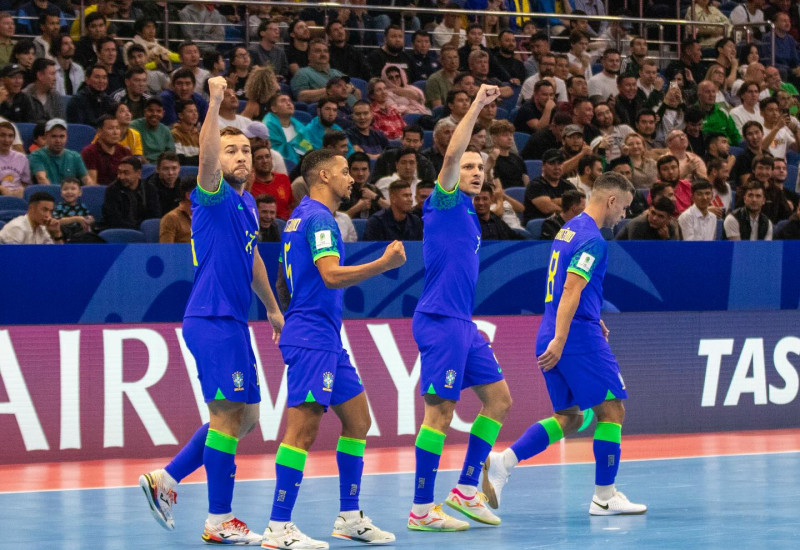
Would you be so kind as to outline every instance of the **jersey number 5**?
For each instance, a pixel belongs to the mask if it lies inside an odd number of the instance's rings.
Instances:
[[[289,259],[288,254],[290,250],[291,243],[285,243],[283,256],[286,279],[289,288],[290,296],[293,296],[293,291],[292,268]]]
[[[549,262],[547,279],[545,303],[553,302],[553,296],[555,281],[555,277],[558,267],[559,251],[553,251]]]

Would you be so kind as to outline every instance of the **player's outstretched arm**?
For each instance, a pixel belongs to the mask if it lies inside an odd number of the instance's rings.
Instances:
[[[568,271],[556,315],[555,334],[544,353],[538,357],[539,366],[542,370],[547,371],[555,367],[560,359],[568,336],[571,323],[580,301],[581,294],[588,282],[584,277]]]
[[[495,101],[500,97],[498,87],[484,84],[480,88],[467,113],[458,124],[449,143],[438,178],[439,184],[443,189],[449,192],[453,190],[458,184],[460,176],[460,161],[469,144],[472,135],[472,131],[479,113],[484,106]]]
[[[226,78],[218,76],[208,79],[209,91],[209,106],[205,120],[201,128],[199,139],[199,153],[198,184],[203,190],[214,193],[219,188],[221,180],[221,168],[219,162],[221,150],[221,145],[218,112],[227,84]]]
[[[338,256],[324,256],[316,261],[316,265],[327,288],[343,288],[357,284],[371,277],[402,266],[406,260],[404,247],[401,241],[394,241],[389,244],[380,258],[371,262],[355,266],[340,266]]]
[[[274,343],[278,344],[284,323],[284,319],[270,286],[265,265],[256,246],[254,250],[254,255],[252,289],[266,307],[268,319],[273,328],[273,339]]]

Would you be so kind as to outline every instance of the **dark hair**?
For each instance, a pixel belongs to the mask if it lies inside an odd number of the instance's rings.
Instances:
[[[767,166],[771,168],[774,166],[774,156],[767,154],[762,154],[764,155],[759,155],[753,158],[751,165],[751,169],[754,171],[757,165]]]
[[[130,68],[126,70],[124,77],[125,80],[129,80],[137,75],[147,74],[147,72],[144,68],[139,67],[135,68]]]
[[[477,29],[483,31],[483,30],[482,26],[478,23],[473,23],[469,25],[467,29],[467,33],[472,30]]]
[[[690,36],[685,38],[681,41],[681,50],[684,51],[689,47],[700,43],[696,38]]]
[[[600,156],[593,154],[584,155],[579,159],[578,168],[578,174],[582,175],[587,167],[592,168],[597,161],[602,163],[602,159]]]
[[[625,79],[630,78],[636,79],[637,77],[636,76],[632,74],[620,73],[621,74],[617,75],[616,81],[617,85],[620,85]]]
[[[388,187],[388,192],[391,194],[397,191],[404,189],[410,189],[411,185],[408,183],[401,180],[392,181]]]
[[[355,109],[355,107],[360,106],[366,106],[370,108],[371,110],[371,106],[369,102],[365,100],[361,99],[362,100],[358,100],[353,104],[352,109]]]
[[[398,160],[402,157],[408,155],[412,155],[416,158],[417,152],[413,149],[409,147],[402,147],[398,152],[396,158],[396,160]]]
[[[742,196],[746,195],[748,191],[755,190],[759,190],[759,189],[763,192],[766,190],[762,182],[751,178],[747,183],[741,186]]]
[[[487,183],[483,183],[479,192],[479,194],[482,193],[487,193],[491,195],[492,195],[494,191],[492,187],[488,184]],[[417,189],[419,189],[419,185],[418,184]]]
[[[302,177],[308,185],[313,185],[317,181],[319,171],[322,167],[330,162],[335,158],[341,155],[330,149],[323,148],[311,151],[303,157],[300,163],[300,169]]]
[[[322,144],[323,148],[327,148],[340,142],[343,140],[347,140],[347,135],[343,131],[337,130],[326,130],[326,131],[323,137]]]
[[[139,157],[131,155],[124,158],[119,162],[119,165],[126,164],[132,167],[134,171],[140,172],[142,168],[142,163]]]
[[[412,41],[418,37],[418,36],[430,38],[430,33],[423,29],[418,29],[420,30],[415,31],[412,36]],[[502,35],[502,31],[500,34]]]
[[[619,173],[613,172],[603,172],[595,181],[593,185],[593,189],[595,192],[601,190],[618,190],[629,193],[632,195],[635,194],[635,189],[630,181]]]
[[[572,123],[572,118],[570,114],[563,112],[558,112],[551,118],[551,124],[558,126],[564,126],[568,125]]]
[[[72,40],[71,36],[67,33],[61,33],[54,39],[50,43],[49,48],[49,52],[51,56],[55,58],[59,55],[60,51],[64,38],[68,38]]]
[[[693,106],[686,109],[684,116],[684,121],[691,123],[699,123],[704,120],[705,116],[701,110],[697,106]]]
[[[613,171],[617,166],[626,165],[631,166],[631,160],[627,155],[623,155],[613,160],[608,163],[607,168],[609,171]]]
[[[45,58],[36,58],[32,65],[32,71],[35,75],[42,71],[51,66],[55,66],[55,61]]]
[[[51,202],[55,204],[55,200],[51,194],[43,191],[39,191],[32,194],[28,200],[28,206],[35,204],[39,202]]]
[[[651,204],[652,207],[657,210],[667,214],[667,215],[672,216],[675,211],[675,203],[667,197],[661,196],[654,200]]]
[[[655,200],[659,197],[662,197],[666,191],[667,188],[674,188],[674,184],[666,182],[657,182],[653,184],[650,190],[650,196],[651,200]]]
[[[530,42],[544,41],[549,42],[549,38],[547,34],[541,31],[534,33],[530,38],[529,41]]]
[[[256,198],[256,203],[257,205],[262,204],[275,204],[276,200],[274,196],[270,194],[262,194],[257,197]]]
[[[757,127],[763,134],[763,128],[762,124],[754,120],[750,120],[743,125],[741,133],[742,137],[745,137],[748,130],[752,127]]]
[[[758,45],[751,43],[747,43],[739,46],[739,52],[738,56],[740,65],[747,65],[747,58],[752,48],[755,47],[760,56],[760,52],[758,50]]]
[[[394,30],[398,30],[402,32],[403,29],[398,25],[394,24],[390,24],[385,30],[384,33],[385,36],[388,36],[389,31]]]
[[[115,50],[117,49],[116,43],[115,39],[109,36],[104,36],[106,37],[101,38],[96,42],[95,47],[96,47],[98,52],[101,49],[104,44],[110,42],[114,44]]]
[[[419,134],[420,138],[424,138],[424,131],[421,126],[415,124],[411,124],[404,127],[402,131],[402,135],[404,138],[407,133],[414,133]]]
[[[282,96],[286,96],[290,98],[291,101],[291,96],[288,94],[280,92],[279,92],[275,94],[274,94],[267,102],[270,109],[271,110],[277,102],[278,99]]]
[[[214,65],[222,56],[222,54],[215,50],[208,50],[203,53],[201,62],[201,66],[205,69],[209,71],[213,70]],[[231,56],[233,56],[233,52],[240,48],[245,49],[238,45],[231,50]]]
[[[173,73],[171,78],[171,82],[173,86],[177,79],[186,78],[190,78],[193,85],[196,85],[196,78],[194,74],[190,69],[186,68],[180,68]]]
[[[718,50],[722,48],[729,42],[733,43],[735,46],[735,41],[733,40],[729,37],[723,37],[716,42],[714,46],[714,51]]]
[[[325,95],[317,102],[318,116],[325,105],[329,103],[333,103],[337,108],[338,110],[338,103],[333,99],[329,96]]]
[[[755,82],[748,81],[744,81],[737,92],[737,96],[740,98],[744,97],[743,96],[751,86],[755,86],[760,90],[759,84]]]
[[[35,50],[35,47],[33,41],[29,39],[19,39],[13,47],[10,56],[10,63],[16,63],[16,57],[18,54],[27,53],[32,49]]]
[[[612,54],[620,55],[620,51],[618,49],[614,48],[608,48],[603,51],[602,55],[603,59],[609,55],[614,55]]]
[[[159,154],[156,163],[156,168],[164,161],[168,161],[179,162],[179,157],[175,151],[169,150],[170,151],[165,151]]]
[[[709,173],[713,170],[719,171],[724,165],[727,165],[727,161],[718,157],[715,157],[710,159],[707,163],[707,172]]]
[[[365,162],[370,166],[370,160],[369,156],[365,153],[358,151],[360,152],[355,152],[351,154],[348,158],[348,167],[352,167],[355,162]]]
[[[111,121],[116,121],[116,119],[113,115],[109,114],[104,114],[98,118],[96,123],[96,127],[98,130],[103,128],[106,121],[113,120]]]
[[[157,26],[156,21],[150,18],[141,18],[134,21],[133,29],[135,34],[141,34],[141,33],[146,25],[151,23]]]
[[[469,94],[465,91],[460,89],[452,89],[447,92],[445,105],[453,104],[457,95],[463,93],[469,98]]]
[[[177,116],[182,113],[186,107],[190,106],[194,106],[196,104],[190,100],[186,101],[182,100],[176,100],[175,102],[174,109]]]
[[[62,178],[60,186],[62,187],[62,189],[65,184],[74,184],[79,186],[80,187],[82,186],[81,182],[77,178],[69,176]]]
[[[699,191],[704,190],[712,190],[712,185],[708,180],[704,179],[698,179],[691,185],[691,190],[693,194]]]
[[[101,14],[95,11],[85,16],[84,21],[84,28],[88,28],[90,24],[94,23],[96,21],[101,20],[105,23],[107,20],[105,16]]]
[[[642,116],[652,116],[655,118],[655,114],[652,110],[648,109],[640,109],[636,114],[635,123],[638,123]]]
[[[182,201],[187,193],[191,193],[197,186],[197,177],[187,177],[179,181],[179,190],[181,199]]]
[[[151,96],[150,98],[145,101],[144,106],[145,109],[151,105],[157,105],[163,108],[163,102],[159,96]]]
[[[669,163],[674,162],[679,164],[679,160],[673,155],[664,155],[657,160],[657,168],[659,171],[662,166]]]
[[[134,43],[131,43],[129,47],[127,48],[126,53],[126,58],[129,60],[132,53],[139,52],[143,54],[147,54],[144,48],[141,44]]]
[[[586,198],[586,194],[580,190],[574,189],[570,189],[563,194],[561,198],[562,202],[561,209],[563,211],[569,210],[573,206],[580,203],[584,199]]]
[[[198,52],[200,48],[198,44],[197,44],[191,40],[186,40],[179,45],[178,49],[178,53],[182,56],[182,53],[185,48],[193,46],[198,48]]]
[[[569,39],[570,45],[577,43],[584,39],[589,39],[589,36],[585,32],[578,30],[574,30],[569,34]]]
[[[765,110],[768,105],[770,104],[774,104],[779,106],[779,102],[777,98],[773,95],[760,100],[759,104],[759,108],[761,111]]]
[[[454,78],[453,85],[456,86],[460,85],[464,78],[471,77],[474,81],[474,76],[469,72],[459,72]],[[456,90],[462,92],[467,93],[463,90]],[[449,91],[453,91],[452,89]]]
[[[48,5],[39,15],[38,21],[40,25],[46,24],[48,17],[58,17],[60,22],[60,14],[57,8],[52,5]]]
[[[422,189],[434,189],[435,187],[435,182],[431,180],[423,180],[418,183],[416,188],[417,190]]]
[[[537,81],[534,85],[534,93],[536,93],[543,87],[549,86],[550,87],[554,89],[556,89],[555,88],[551,82],[545,79]]]

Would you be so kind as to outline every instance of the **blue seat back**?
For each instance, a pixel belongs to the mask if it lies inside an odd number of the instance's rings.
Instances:
[[[27,201],[22,198],[18,197],[10,196],[0,196],[0,210],[27,210]]]
[[[99,233],[100,237],[109,243],[146,243],[145,235],[141,231],[129,229],[119,229],[115,228],[113,229],[107,229]]]
[[[364,239],[363,238],[365,232],[367,220],[362,218],[356,218],[352,220],[359,242]]]
[[[504,192],[510,197],[520,202],[524,203],[525,187],[521,186],[516,187],[511,187],[504,189]]]
[[[369,102],[367,82],[361,79],[357,78],[351,77],[349,82],[355,87],[360,90],[362,99]]]
[[[542,228],[545,218],[539,218],[530,220],[526,225],[527,232],[531,235],[532,239],[541,240]]]
[[[140,226],[140,231],[144,234],[146,242],[151,243],[158,243],[159,241],[160,225],[161,219],[159,218],[144,219]]]
[[[81,202],[86,205],[91,215],[99,222],[102,218],[102,208],[105,196],[106,186],[86,186],[82,188],[82,193]]]
[[[784,183],[784,187],[788,190],[793,192],[797,189],[798,170],[798,166],[791,164],[787,164],[787,177]]]
[[[198,166],[182,166],[179,172],[179,176],[182,180],[187,179],[196,178],[198,174]]]
[[[91,126],[75,123],[77,124],[69,124],[67,132],[67,141],[66,148],[74,151],[81,152],[83,148],[90,144],[96,135],[96,129]]]
[[[542,173],[542,160],[526,160],[525,163],[527,174],[531,180],[540,177]]]
[[[19,216],[26,214],[27,209],[2,209],[0,212],[0,221],[7,222]]]
[[[26,154],[30,146],[33,142],[33,132],[35,127],[35,123],[14,123],[20,135],[19,136],[23,144],[24,152],[25,150]]]
[[[293,116],[297,120],[304,125],[310,123],[313,118],[312,115],[305,111],[300,111],[296,110]]]
[[[530,134],[521,132],[514,132],[514,140],[518,151],[522,151],[529,138],[530,138]]]
[[[56,203],[57,204],[61,202],[60,185],[40,185],[30,185],[25,188],[23,197],[26,203],[27,203],[32,195],[38,192],[45,192],[51,195]],[[27,208],[26,204],[25,208]]]
[[[142,164],[142,168],[141,179],[144,180],[148,179],[156,170],[156,166],[152,164]]]

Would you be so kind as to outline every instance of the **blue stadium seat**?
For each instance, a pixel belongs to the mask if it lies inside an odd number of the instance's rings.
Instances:
[[[716,235],[716,240],[725,240],[724,229],[724,225],[723,227],[724,222],[722,218],[717,220]]]
[[[414,82],[413,81],[412,85],[418,88],[424,93],[426,90],[426,80],[419,80]]]
[[[388,140],[388,146],[394,148],[401,148],[402,146],[402,140],[398,139],[393,139],[395,140]]]
[[[33,132],[35,127],[35,123],[15,123],[20,135],[20,138],[23,144],[23,147],[26,153],[27,153],[29,147],[33,141]]]
[[[436,107],[432,110],[433,117],[437,119],[441,118],[444,112],[444,106],[441,105]]]
[[[505,109],[510,111],[517,105],[518,99],[521,92],[521,86],[512,86],[513,94],[509,97],[501,101],[500,106]]]
[[[27,210],[27,201],[22,198],[18,197],[10,196],[0,196],[0,210]]]
[[[286,221],[280,218],[276,218],[275,217],[274,222],[282,233],[284,229],[286,224]]]
[[[307,112],[307,108],[308,106],[305,102],[301,102],[295,101],[293,103],[295,107],[295,112],[300,111]]]
[[[509,112],[507,109],[500,107],[497,108],[496,120],[509,120]]]
[[[282,94],[287,95],[294,98],[291,88],[290,84],[286,82],[282,82],[280,83],[279,84],[280,90]]]
[[[140,230],[144,235],[146,243],[159,243],[160,223],[161,219],[159,218],[144,219],[140,226]]]
[[[730,147],[729,154],[735,157],[739,156],[745,152],[745,150],[743,147],[731,145]]]
[[[129,229],[118,229],[107,229],[99,233],[99,237],[100,237],[109,243],[146,243],[145,235],[141,231]]]
[[[528,240],[533,239],[532,235],[526,230],[524,229],[516,228],[511,229],[518,235],[524,239]]]
[[[416,124],[417,121],[422,115],[418,113],[411,113],[403,115],[403,119],[406,125],[411,125]]]
[[[0,231],[6,224],[6,222],[1,220],[0,221]]]
[[[797,184],[798,174],[798,166],[796,165],[787,164],[787,177],[784,183],[784,187],[788,190],[794,192],[796,188]]]
[[[306,112],[310,114],[313,117],[317,116],[317,112],[318,104],[316,103],[311,103],[313,104],[308,104],[306,108]]]
[[[524,203],[524,196],[526,187],[521,186],[514,187],[509,187],[504,189],[505,194],[514,199],[520,202]]]
[[[785,159],[788,165],[792,166],[796,166],[800,165],[800,153],[787,148],[786,153],[786,157]]]
[[[146,164],[142,164],[141,180],[147,180],[156,170],[156,166],[152,164]]]
[[[514,140],[518,151],[522,151],[525,145],[530,137],[530,134],[521,132],[514,132]]]
[[[7,222],[19,216],[26,214],[27,209],[5,209],[0,211],[0,221]]]
[[[368,91],[367,82],[361,79],[357,78],[351,77],[349,82],[355,87],[360,90],[361,94],[361,98],[367,101],[369,101],[368,95]]]
[[[103,186],[84,186],[82,189],[82,193],[81,202],[86,205],[91,215],[99,222],[102,218],[102,206],[104,201],[106,188]]]
[[[25,188],[23,197],[26,203],[34,193],[41,192],[47,192],[53,197],[56,204],[61,202],[60,185],[36,185],[30,185]]]
[[[179,176],[181,179],[188,178],[196,178],[198,174],[198,166],[182,166],[179,172]]]
[[[284,159],[284,162],[286,166],[288,172],[290,173],[296,168],[297,164],[293,161],[289,159]]]
[[[615,225],[613,229],[613,234],[615,238],[619,232],[625,227],[630,220],[630,219],[625,218],[627,219],[623,219]]]
[[[542,228],[545,218],[539,218],[530,220],[526,225],[527,232],[531,235],[532,239],[539,240],[541,239]]]
[[[524,160],[525,163],[527,174],[531,180],[540,177],[542,173],[542,160]]]
[[[363,240],[363,238],[366,226],[367,220],[362,218],[354,218],[352,221],[359,241]]]
[[[69,103],[73,96],[69,95],[60,95],[59,98],[64,113],[66,113],[67,107]]]
[[[239,105],[237,111],[239,114],[244,110],[247,104],[247,100],[239,100]]]
[[[648,189],[637,189],[636,192],[645,202],[649,202],[650,190]]]
[[[307,112],[303,111],[295,110],[294,117],[296,119],[302,124],[306,124],[310,123],[313,118],[313,116]]]
[[[96,135],[96,129],[90,126],[76,123],[77,124],[69,124],[67,132],[67,141],[66,148],[74,151],[81,152],[83,148],[90,144]]]
[[[432,147],[433,145],[433,131],[430,131],[426,130],[423,134],[423,149],[427,149]]]
[[[775,225],[773,229],[773,238],[776,233],[786,225],[789,221],[787,218],[786,220],[782,220],[778,222]]]
[[[591,67],[592,73],[594,75],[598,74],[598,73],[602,72],[603,68],[601,63],[593,63]]]
[[[515,106],[515,107],[510,110],[509,113],[507,120],[513,123],[518,113],[520,108]]]

